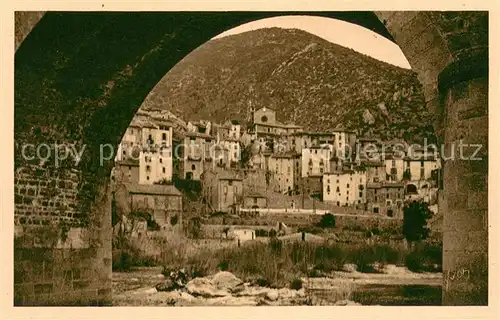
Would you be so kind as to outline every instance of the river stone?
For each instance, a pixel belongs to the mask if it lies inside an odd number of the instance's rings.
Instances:
[[[252,286],[244,285],[243,288],[245,288],[241,291],[234,294],[237,296],[247,296],[262,297],[266,297],[267,293],[272,289],[258,286]]]
[[[279,294],[277,290],[269,290],[266,295],[266,298],[271,301],[275,301],[278,300],[279,296]]]
[[[214,285],[210,279],[206,278],[195,278],[187,283],[186,288],[188,293],[194,296],[201,296],[207,298],[222,297],[230,295],[228,291],[219,289]]]
[[[244,290],[243,281],[235,276],[230,272],[225,271],[221,271],[213,276],[212,278],[212,282],[218,289],[225,290],[231,292],[238,292]]]
[[[357,265],[355,264],[344,264],[343,267],[343,271],[348,272],[356,272],[357,270]]]
[[[176,289],[177,285],[170,279],[165,279],[164,281],[160,283],[155,286],[156,290],[160,292],[165,291],[171,291],[175,289]]]

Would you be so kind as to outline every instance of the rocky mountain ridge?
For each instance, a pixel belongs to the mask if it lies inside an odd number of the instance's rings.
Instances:
[[[391,65],[330,42],[301,30],[291,29],[267,28],[243,33],[209,41],[192,52],[167,73],[144,101],[141,110],[164,109],[186,121],[205,119],[217,122],[234,119],[244,122],[248,120],[250,108],[268,107],[276,110],[278,121],[296,123],[311,131],[327,131],[338,126],[357,131],[358,135],[388,139],[401,139],[422,144],[425,137],[434,142],[431,113],[427,112],[421,86],[414,72]]]

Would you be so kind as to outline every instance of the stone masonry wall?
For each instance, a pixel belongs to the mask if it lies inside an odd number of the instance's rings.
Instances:
[[[110,217],[101,217],[79,212],[77,191],[82,179],[82,173],[75,169],[55,170],[41,166],[28,165],[17,168],[15,175],[15,211],[14,260],[14,305],[105,305],[111,303],[111,285],[110,281],[111,269],[111,239],[105,235],[109,226],[105,227]],[[102,203],[97,201],[96,206],[107,206],[107,200]]]

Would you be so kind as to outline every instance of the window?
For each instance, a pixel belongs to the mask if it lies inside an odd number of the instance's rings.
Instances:
[[[393,217],[393,210],[391,209],[390,208],[387,212],[387,214],[389,217]]]
[[[191,167],[192,170],[196,170],[196,167],[194,163]]]
[[[386,198],[389,199],[389,194],[386,194]]]
[[[264,114],[261,118],[261,121],[265,123],[266,122],[268,121],[267,115],[266,117]]]
[[[164,140],[168,139],[166,137],[166,133],[163,133],[162,136],[162,140],[166,141]]]
[[[146,167],[146,171],[149,171],[147,172],[151,171],[151,168],[148,164]]]
[[[373,210],[374,213],[379,213],[379,208],[378,207],[374,207]]]
[[[361,192],[359,192],[359,197],[363,197],[363,193]]]
[[[149,180],[149,176],[147,176],[147,180]]]
[[[351,187],[349,186],[351,185],[347,184],[347,188]]]
[[[166,170],[164,166],[162,170],[165,175],[166,171]]]
[[[378,200],[378,197],[376,195],[375,197],[375,202],[379,201]]]
[[[162,163],[162,158],[161,159],[160,157],[159,162]]]
[[[394,160],[392,160],[392,167],[395,167],[396,165],[396,161]]]
[[[231,186],[233,185],[233,181],[229,180],[231,181],[228,181],[228,185]]]

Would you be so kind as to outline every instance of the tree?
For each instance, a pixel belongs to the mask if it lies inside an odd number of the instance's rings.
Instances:
[[[323,215],[320,222],[318,223],[318,227],[325,228],[335,228],[336,222],[335,216],[334,215],[330,213],[327,213]]]
[[[201,218],[197,216],[193,217],[192,217],[184,227],[185,227],[185,231],[188,236],[194,239],[198,239],[201,237],[202,231],[202,227]]]
[[[252,155],[252,144],[249,144],[245,146],[244,144],[240,142],[241,156],[241,164],[243,168],[246,168],[247,167]]]
[[[409,169],[408,169],[404,171],[403,174],[403,179],[406,180],[411,180],[411,173]]]
[[[429,208],[429,204],[427,202],[419,201],[413,201],[412,203],[406,204],[404,209],[403,226],[403,233],[406,239],[410,243],[426,239],[428,236],[430,231],[427,227],[427,220],[433,215]]]

